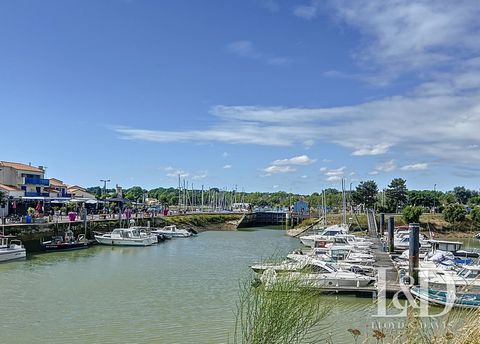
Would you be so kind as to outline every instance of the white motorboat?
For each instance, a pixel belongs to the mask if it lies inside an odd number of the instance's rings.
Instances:
[[[304,265],[304,267],[299,271],[289,272],[291,271],[276,271],[273,269],[269,269],[265,270],[260,278],[261,282],[267,287],[271,286],[279,282],[291,282],[298,283],[299,287],[316,288],[321,288],[349,287],[356,288],[365,287],[375,282],[375,278],[370,276],[363,275],[348,271],[338,270],[330,264],[318,260],[313,264],[310,262]]]
[[[170,238],[182,238],[189,237],[193,236],[193,233],[185,229],[180,229],[175,226],[177,225],[168,225],[170,226],[165,226],[165,227],[152,230],[151,231],[152,234],[161,235],[163,235]]]
[[[335,268],[350,271],[357,272],[370,275],[374,274],[376,270],[373,266],[375,260],[373,255],[366,253],[356,252],[349,247],[333,246],[327,251],[315,249],[310,255],[306,255],[300,252],[294,252],[288,255],[287,258],[294,261],[304,261],[306,256],[314,260],[317,259],[326,262],[334,266]]]
[[[410,236],[404,236],[399,240],[395,240],[394,242],[394,246],[396,250],[404,250],[409,249],[410,241]],[[424,250],[429,250],[432,246],[427,240],[420,238],[419,242],[420,244],[420,249],[426,251]]]
[[[334,237],[340,234],[348,234],[348,226],[344,224],[340,224],[342,225],[335,225],[327,227],[327,228],[320,233],[311,235],[303,236],[300,237],[302,244],[308,247],[314,247],[316,239],[317,240],[330,240]]]
[[[9,235],[0,235],[0,262],[18,259],[26,258],[26,250],[19,239],[15,239],[14,240],[15,236]]]
[[[454,256],[458,257],[471,258],[479,258],[479,251],[467,251],[462,249],[463,243],[456,241],[434,240],[427,240],[432,246],[432,252],[436,252],[438,250],[442,251],[451,252]]]
[[[455,285],[455,289],[457,293],[473,293],[480,294],[480,265],[472,265],[470,266],[464,266],[460,271],[448,270],[444,271],[434,270],[432,276],[426,278],[429,287],[435,290],[446,291],[453,285]]]
[[[114,229],[111,233],[107,233],[102,235],[95,235],[95,239],[101,244],[115,246],[149,246],[159,241],[156,235],[147,233],[146,231],[135,227],[131,228],[120,228]]]

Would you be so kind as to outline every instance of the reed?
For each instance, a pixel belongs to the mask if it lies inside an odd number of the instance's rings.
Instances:
[[[456,310],[452,311],[446,316],[439,319],[435,318],[419,318],[415,316],[415,312],[412,309],[405,320],[404,326],[400,329],[394,330],[372,329],[371,332],[365,332],[361,333],[359,329],[347,329],[353,335],[355,332],[355,343],[372,344],[480,344],[480,312],[477,310],[466,311]]]
[[[253,274],[241,280],[235,316],[235,327],[233,344],[284,344],[307,343],[318,343],[325,334],[321,325],[322,320],[326,317],[330,309],[320,294],[319,289],[309,288],[304,282],[294,279],[282,279],[268,286],[261,284],[255,278]]]

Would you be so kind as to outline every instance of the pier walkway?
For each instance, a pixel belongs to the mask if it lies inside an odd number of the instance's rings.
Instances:
[[[377,289],[379,290],[384,289],[387,295],[392,295],[396,293],[401,290],[399,283],[399,276],[397,268],[394,265],[390,255],[388,252],[384,251],[384,247],[386,251],[386,243],[382,243],[382,241],[378,238],[373,238],[374,245],[372,249],[372,253],[375,258],[374,268],[385,271],[385,275],[381,277],[377,283]]]

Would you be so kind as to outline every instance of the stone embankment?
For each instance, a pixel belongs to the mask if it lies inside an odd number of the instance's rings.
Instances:
[[[10,224],[2,226],[3,233],[15,235],[21,240],[29,252],[40,251],[41,247],[40,242],[50,240],[52,236],[61,235],[68,229],[72,230],[76,236],[86,232],[88,238],[93,238],[94,232],[109,232],[118,227],[125,227],[129,224],[131,225],[157,227],[162,227],[168,225],[174,224],[179,228],[189,228],[195,230],[197,233],[212,230],[236,230],[238,223],[241,218],[241,214],[235,214],[227,213],[225,214],[192,214],[167,216],[133,217],[128,223],[126,219],[120,220],[116,218],[97,219],[84,221],[61,221],[42,223],[20,224]]]

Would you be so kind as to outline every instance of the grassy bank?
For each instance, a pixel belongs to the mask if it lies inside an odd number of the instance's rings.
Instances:
[[[192,215],[174,215],[162,218],[167,224],[174,224],[180,227],[185,226],[194,227],[197,231],[214,230],[235,230],[237,222],[241,219],[242,214],[194,214]]]

